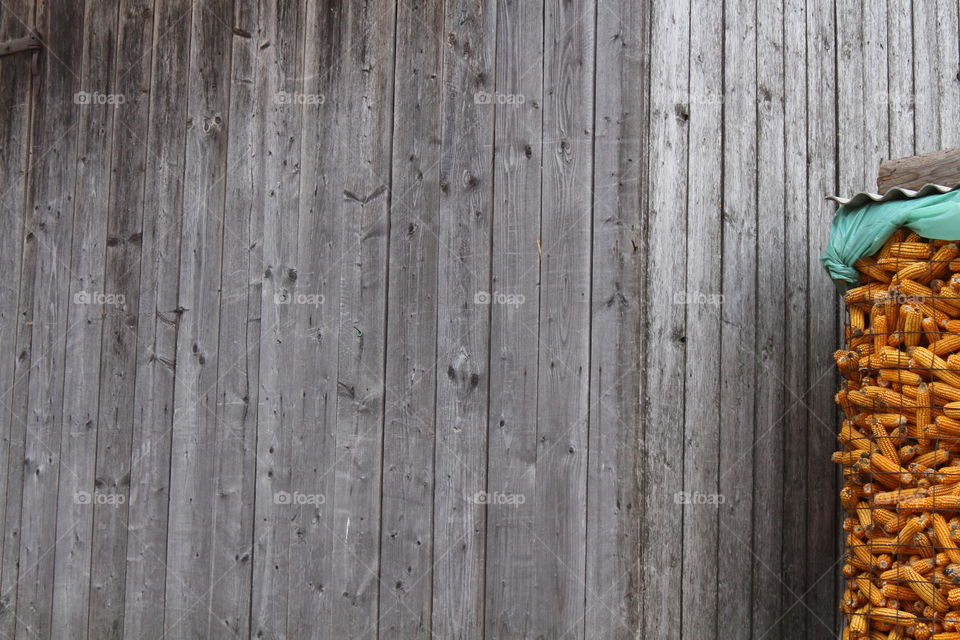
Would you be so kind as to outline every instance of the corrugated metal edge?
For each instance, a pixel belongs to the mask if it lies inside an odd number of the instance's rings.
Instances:
[[[882,194],[867,192],[862,192],[848,198],[837,196],[827,196],[827,199],[832,200],[839,205],[858,207],[866,204],[884,202],[903,199],[910,199],[945,193],[957,189],[960,185],[948,186],[928,183],[916,191],[903,188],[895,187]]]

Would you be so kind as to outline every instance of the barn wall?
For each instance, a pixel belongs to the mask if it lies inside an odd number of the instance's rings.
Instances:
[[[0,637],[11,638],[482,638],[822,638],[838,627],[839,548],[838,474],[829,461],[837,420],[832,352],[839,343],[841,315],[835,291],[818,263],[833,209],[823,196],[871,188],[881,159],[960,145],[960,27],[957,1],[633,0],[274,2],[266,0],[6,0],[0,8],[0,40],[39,30],[45,53],[0,57],[0,208],[0,494]]]

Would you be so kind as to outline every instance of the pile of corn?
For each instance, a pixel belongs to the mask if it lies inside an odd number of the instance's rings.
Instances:
[[[840,497],[845,511],[846,550],[843,571],[847,583],[840,607],[847,617],[843,638],[943,640],[960,640],[960,259],[957,245],[946,241],[929,241],[902,229],[892,236],[877,255],[857,262],[862,284],[844,294],[848,312],[847,349],[835,352],[835,359],[844,381],[836,399],[845,416],[838,438],[842,448],[832,458],[843,466],[844,484]]]

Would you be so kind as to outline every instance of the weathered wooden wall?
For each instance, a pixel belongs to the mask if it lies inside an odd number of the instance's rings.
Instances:
[[[838,625],[838,476],[829,461],[836,421],[831,353],[839,342],[839,301],[818,263],[833,209],[822,196],[872,187],[880,159],[960,145],[960,29],[957,0],[365,0],[4,0],[0,6],[0,40],[40,30],[46,49],[34,74],[29,53],[0,59],[0,272],[0,638],[824,638]]]

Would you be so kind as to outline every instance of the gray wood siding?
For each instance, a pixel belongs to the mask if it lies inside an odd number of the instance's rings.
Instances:
[[[0,58],[0,216],[0,585],[0,638],[464,638],[824,638],[838,628],[840,538],[832,352],[839,343],[841,306],[818,262],[834,207],[823,196],[872,187],[880,160],[960,145],[960,7],[956,0],[317,0],[5,0],[0,5],[0,41],[38,29],[45,46],[35,69],[27,53]]]

